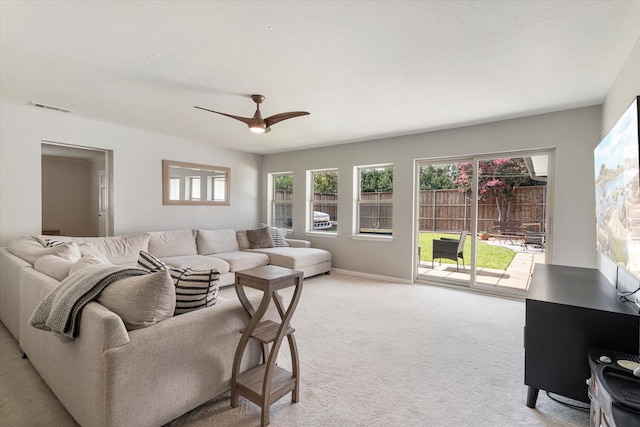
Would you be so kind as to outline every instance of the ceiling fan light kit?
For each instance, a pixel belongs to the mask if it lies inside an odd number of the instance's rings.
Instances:
[[[240,121],[248,125],[250,130],[255,133],[266,133],[270,131],[270,126],[281,121],[296,117],[311,114],[308,112],[299,111],[293,112],[289,112],[277,114],[264,119],[262,117],[260,109],[260,104],[264,101],[265,97],[262,95],[255,94],[257,95],[251,95],[251,98],[256,104],[257,109],[252,118],[247,118],[228,114],[208,109],[202,107],[194,106],[196,108],[229,117]]]

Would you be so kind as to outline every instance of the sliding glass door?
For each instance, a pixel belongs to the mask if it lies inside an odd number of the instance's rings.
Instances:
[[[523,294],[528,286],[530,273],[534,263],[544,263],[550,226],[547,215],[547,198],[549,179],[549,163],[553,153],[537,151],[445,160],[439,159],[422,160],[416,163],[417,196],[416,229],[417,253],[416,280],[474,287],[504,294]]]
[[[419,190],[417,195],[418,215],[417,227],[418,255],[418,278],[424,277],[459,284],[470,285],[471,239],[466,238],[472,230],[473,220],[472,206],[468,196],[460,186],[460,164],[474,162],[472,158],[446,162],[440,161],[419,162],[418,173]],[[461,241],[463,233],[466,240]],[[473,171],[469,171],[471,179]]]

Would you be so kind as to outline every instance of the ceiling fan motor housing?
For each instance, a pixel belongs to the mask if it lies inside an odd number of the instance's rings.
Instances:
[[[222,115],[241,121],[246,124],[252,132],[259,133],[266,133],[270,131],[270,126],[284,120],[309,114],[308,112],[298,111],[294,112],[282,113],[271,116],[266,119],[263,119],[260,109],[260,104],[264,101],[265,97],[263,95],[255,94],[250,97],[256,104],[257,108],[252,118],[247,118],[207,109],[202,107],[194,106],[196,108]]]

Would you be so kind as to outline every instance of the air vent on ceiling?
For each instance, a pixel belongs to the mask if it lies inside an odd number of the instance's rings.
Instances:
[[[73,112],[73,110],[61,107],[54,106],[41,103],[39,103],[31,101],[27,104],[29,105],[41,108],[57,111],[68,113]]]

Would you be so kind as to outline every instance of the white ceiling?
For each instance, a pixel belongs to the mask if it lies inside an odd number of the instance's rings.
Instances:
[[[31,101],[72,109],[74,115],[257,153],[268,153],[410,134],[585,106],[601,103],[640,34],[640,1],[270,1],[5,1],[0,1],[0,98],[4,102],[26,105]],[[312,114],[277,123],[269,134],[253,134],[239,121],[192,108],[196,105],[250,118],[256,107],[248,97],[252,92],[267,96],[261,108],[265,117],[286,111],[305,110]]]

